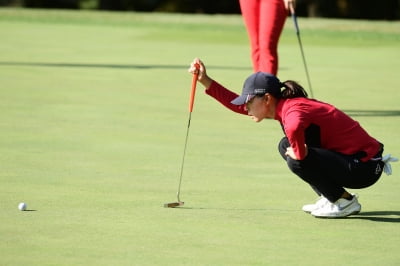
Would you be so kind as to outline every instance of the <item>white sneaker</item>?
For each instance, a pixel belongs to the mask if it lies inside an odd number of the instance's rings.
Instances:
[[[311,212],[312,215],[316,217],[327,218],[336,218],[345,217],[350,215],[359,213],[361,210],[361,206],[358,201],[357,197],[354,194],[352,200],[348,200],[343,198],[341,198],[334,203],[329,202],[320,208],[315,210]]]
[[[316,210],[322,207],[327,203],[329,203],[329,200],[323,196],[320,196],[316,203],[312,204],[308,204],[303,206],[302,209],[304,212],[311,213],[315,210]]]

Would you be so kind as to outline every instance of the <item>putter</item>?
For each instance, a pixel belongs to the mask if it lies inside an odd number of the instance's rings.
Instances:
[[[296,33],[298,40],[300,48],[304,66],[308,83],[309,88],[311,96],[311,98],[314,98],[313,92],[312,88],[309,74],[307,66],[305,57],[301,40],[300,36],[300,32],[295,11],[293,4],[293,0],[289,2],[289,7],[292,19],[295,27]]]
[[[189,101],[189,116],[187,128],[185,141],[183,154],[181,166],[180,173],[179,183],[177,193],[177,202],[164,203],[164,207],[167,208],[173,208],[181,206],[185,205],[184,204],[184,202],[180,200],[180,194],[182,179],[184,166],[185,158],[186,151],[190,125],[191,119],[191,115],[193,110],[194,100],[197,82],[198,76],[198,71],[194,74],[193,74],[191,87],[191,91]],[[195,64],[195,68],[199,71],[200,65],[199,64]]]

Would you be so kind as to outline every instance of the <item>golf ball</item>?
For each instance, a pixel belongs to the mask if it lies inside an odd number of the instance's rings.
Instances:
[[[19,203],[18,208],[20,211],[25,211],[27,208],[27,204],[25,203]]]

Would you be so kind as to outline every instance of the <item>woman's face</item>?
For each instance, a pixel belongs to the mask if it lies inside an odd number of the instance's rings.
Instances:
[[[261,97],[257,96],[252,98],[249,102],[246,103],[246,107],[249,115],[255,122],[259,122],[266,118],[274,118],[275,114],[275,109],[274,98],[267,94]]]
[[[267,112],[266,106],[266,102],[265,97],[254,96],[250,101],[246,103],[246,106],[248,113],[255,122],[259,122],[266,118]]]

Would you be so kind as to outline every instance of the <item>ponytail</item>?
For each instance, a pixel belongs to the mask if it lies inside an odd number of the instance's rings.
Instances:
[[[284,88],[283,91],[281,93],[281,98],[285,99],[289,98],[293,98],[302,97],[306,98],[309,96],[308,95],[304,88],[296,82],[292,80],[288,80],[284,82],[283,83]]]

